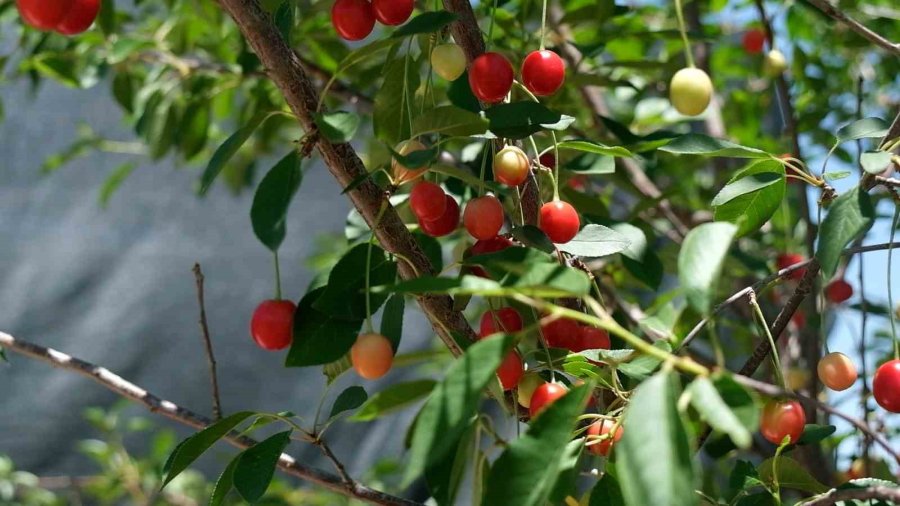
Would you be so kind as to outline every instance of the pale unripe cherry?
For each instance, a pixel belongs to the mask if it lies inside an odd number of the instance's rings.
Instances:
[[[534,372],[527,372],[518,383],[517,394],[519,404],[525,408],[529,408],[531,404],[531,398],[537,388],[545,383],[544,379],[538,374]]]
[[[770,77],[776,77],[782,74],[787,68],[787,62],[783,53],[776,49],[772,49],[766,55],[764,61],[764,73]]]
[[[391,343],[385,336],[373,333],[367,333],[359,336],[350,351],[350,355],[352,366],[361,377],[370,380],[378,379],[383,376],[390,370],[393,360],[393,351]]]
[[[459,45],[452,43],[446,43],[436,46],[433,50],[431,56],[431,64],[437,74],[444,79],[450,81],[455,81],[465,72],[467,63],[466,57],[462,49]]]
[[[523,150],[515,146],[507,146],[495,154],[493,161],[493,170],[495,180],[509,186],[516,186],[520,185],[527,179],[529,171],[529,161],[527,156]]]
[[[819,378],[825,386],[836,391],[842,391],[851,387],[856,381],[858,377],[856,366],[848,356],[842,353],[837,352],[833,352],[824,356],[817,365],[817,371]]]
[[[689,66],[678,71],[671,79],[669,92],[670,100],[675,109],[682,114],[690,116],[695,116],[704,112],[710,103],[713,92],[713,84],[709,77],[703,70]]]
[[[416,178],[426,171],[428,167],[407,167],[400,164],[395,158],[392,162],[392,172],[395,183],[399,185]],[[415,139],[401,142],[396,146],[395,151],[404,157],[414,152],[428,149],[425,145]]]

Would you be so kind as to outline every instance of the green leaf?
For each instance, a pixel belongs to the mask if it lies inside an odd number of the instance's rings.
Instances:
[[[238,463],[242,455],[242,453],[236,456],[228,465],[219,477],[216,482],[210,499],[209,506],[220,506],[225,500],[230,491],[233,489],[234,470]]]
[[[739,145],[726,140],[718,139],[701,134],[692,133],[673,138],[670,142],[658,150],[679,155],[688,155],[711,156],[735,158],[771,158],[769,154],[761,150]]]
[[[695,469],[687,431],[676,405],[680,392],[677,375],[670,371],[655,374],[637,387],[625,412],[623,424],[623,437],[617,444],[617,469],[626,505],[631,506],[665,505],[670,506],[692,506],[699,503],[695,491]]]
[[[165,478],[163,482],[163,487],[192,464],[198,458],[216,442],[233,430],[242,422],[256,413],[249,411],[242,411],[226,417],[191,436],[178,445],[170,456],[164,467]]]
[[[399,38],[417,34],[437,32],[457,19],[457,15],[453,13],[443,10],[425,12],[408,21],[405,25],[395,31],[391,36],[393,38]]]
[[[418,60],[400,57],[393,60],[385,65],[382,84],[375,96],[372,116],[375,136],[392,146],[410,138],[409,111],[406,104],[411,103],[415,91],[419,86],[419,73]],[[405,90],[411,101],[403,100]]]
[[[703,224],[690,231],[685,239],[678,257],[679,278],[689,304],[704,315],[709,312],[717,283],[727,254],[737,230],[733,224],[721,222]]]
[[[738,460],[731,472],[729,478],[729,492],[732,499],[739,493],[758,487],[764,486],[756,469],[751,462],[743,460]]]
[[[849,171],[835,171],[831,172],[827,172],[823,174],[823,178],[827,181],[831,182],[836,181],[847,178],[853,174]]]
[[[388,299],[383,310],[380,329],[380,333],[386,337],[391,342],[394,353],[396,354],[402,337],[403,320],[405,308],[405,297],[401,294],[395,294]]]
[[[213,183],[225,166],[264,121],[272,115],[272,113],[260,113],[255,116],[241,128],[232,134],[214,153],[203,173],[200,180],[199,191],[199,195],[205,195]]]
[[[137,166],[136,162],[125,162],[110,173],[107,177],[100,189],[99,200],[101,207],[106,208],[113,194],[130,175]]]
[[[586,295],[590,290],[590,280],[583,271],[561,265],[556,257],[532,248],[512,247],[499,252],[470,257],[462,262],[467,265],[481,265],[494,280],[498,280],[502,287],[528,289],[549,289],[576,295]]]
[[[476,448],[475,442],[478,427],[473,422],[463,434],[456,445],[456,451],[452,458],[443,460],[425,470],[425,479],[432,496],[439,506],[453,506],[456,502],[457,493],[468,466],[471,462]]]
[[[116,17],[115,0],[104,0],[100,6],[100,10],[97,17],[97,22],[105,36],[108,37],[116,32]]]
[[[715,221],[726,221],[738,225],[737,237],[740,237],[756,231],[766,223],[779,208],[784,197],[786,187],[784,168],[779,162],[772,160],[757,160],[738,173],[714,199],[711,205],[715,206]]]
[[[234,487],[245,501],[252,503],[260,499],[266,491],[273,477],[279,458],[290,441],[291,430],[274,435],[246,450],[242,453],[238,462],[234,469],[233,477]]]
[[[821,441],[827,438],[836,432],[836,427],[831,425],[806,424],[803,432],[798,442],[798,445],[811,444],[819,443]]]
[[[627,149],[621,146],[610,146],[596,142],[584,140],[568,140],[558,143],[558,149],[563,150],[567,149],[615,157],[633,157],[634,155]]]
[[[406,407],[420,400],[429,394],[437,383],[433,380],[425,379],[391,385],[384,390],[371,396],[348,421],[371,421]]]
[[[650,245],[651,238],[640,228],[629,223],[615,223],[610,225],[610,228],[624,236],[629,243],[628,247],[621,252],[623,265],[632,275],[652,289],[656,290],[662,281],[663,273],[663,266],[654,249]]]
[[[616,162],[613,156],[590,154],[584,154],[573,159],[564,165],[565,169],[572,171],[580,175],[605,175],[615,173],[616,167]]]
[[[727,185],[716,195],[711,204],[713,206],[721,206],[733,200],[738,197],[751,193],[775,184],[784,179],[784,176],[775,172],[759,172],[747,176]]]
[[[865,138],[882,138],[887,134],[889,125],[883,120],[876,117],[866,118],[855,121],[840,128],[835,134],[838,141],[838,143]]]
[[[691,404],[700,414],[703,420],[715,429],[728,434],[737,447],[746,449],[752,444],[752,435],[731,410],[719,394],[712,382],[707,377],[698,377],[688,386],[687,391],[690,396]]]
[[[293,326],[293,340],[285,363],[286,367],[297,367],[328,364],[341,358],[349,351],[356,339],[364,319],[352,320],[331,316],[313,308],[313,304],[325,290],[324,286],[308,292],[299,302],[295,315]]]
[[[531,101],[522,101],[495,105],[483,112],[490,122],[490,131],[498,137],[514,139],[521,139],[543,130],[564,130],[574,122],[574,118],[551,110],[539,103]]]
[[[351,112],[341,111],[334,111],[325,113],[316,113],[314,117],[317,126],[321,134],[330,142],[335,144],[346,143],[352,140],[356,133],[360,124],[361,118],[356,114]]]
[[[461,137],[485,134],[490,123],[482,115],[455,106],[441,106],[427,110],[413,119],[412,137],[418,137],[423,135],[436,134],[451,137]]]
[[[860,154],[860,164],[867,173],[875,175],[879,175],[887,169],[891,160],[891,153],[882,151],[868,151]]]
[[[570,242],[557,245],[560,250],[573,255],[589,258],[597,258],[611,255],[625,251],[630,245],[628,238],[616,231],[603,225],[589,224],[582,228]]]
[[[589,506],[624,506],[625,502],[619,484],[613,476],[607,471],[592,489],[590,499]]]
[[[826,279],[830,279],[834,274],[839,264],[844,248],[870,228],[874,220],[874,209],[868,193],[857,187],[839,196],[830,207],[827,215],[821,224],[816,255],[821,266],[822,272]]]
[[[334,403],[328,419],[332,419],[343,412],[358,408],[366,402],[368,397],[365,389],[359,386],[351,386],[341,392]]]
[[[390,260],[382,248],[364,243],[351,248],[332,269],[325,289],[312,306],[316,310],[337,318],[356,320],[366,319],[366,296],[365,292],[366,272],[370,273],[370,286],[382,285],[395,281],[397,267],[396,263]],[[386,295],[373,293],[369,297],[372,312],[376,311],[386,300]],[[371,248],[371,258],[367,259]]]
[[[475,415],[484,390],[495,377],[495,372],[513,345],[513,337],[506,335],[498,335],[478,341],[468,348],[465,353],[451,365],[445,377],[434,389],[419,414],[412,434],[409,458],[403,480],[407,485],[428,467],[444,459],[467,426],[471,417]]]
[[[205,101],[197,101],[188,106],[183,117],[182,123],[178,130],[178,145],[186,160],[191,159],[202,151],[208,140],[211,118],[210,104]]]
[[[490,473],[483,503],[495,506],[535,506],[545,504],[552,491],[567,455],[567,444],[571,439],[571,433],[575,425],[575,418],[583,412],[584,406],[593,385],[588,384],[574,388],[551,404],[537,417],[533,419],[527,432],[521,437],[511,442],[494,464]]]
[[[275,25],[282,37],[289,47],[291,45],[291,36],[294,23],[294,4],[291,0],[286,0],[279,5],[274,14],[273,17]]]
[[[628,376],[637,380],[643,380],[650,376],[658,368],[661,363],[660,359],[652,355],[638,354],[636,357],[624,363],[618,364],[617,370]],[[672,352],[671,345],[665,341],[657,341],[652,345],[667,352]]]
[[[798,490],[814,494],[818,494],[826,492],[829,488],[819,482],[798,462],[788,457],[782,456],[778,456],[777,466],[774,465],[775,458],[770,458],[761,463],[757,468],[760,477],[763,482],[770,486],[774,483],[775,476],[773,472],[773,467],[777,467],[777,480],[780,487]]]
[[[430,171],[436,173],[445,175],[459,180],[474,188],[478,188],[482,183],[478,176],[472,173],[471,171],[448,165],[437,163],[430,168]],[[495,191],[499,189],[499,186],[495,183],[491,181],[483,182],[487,188]]]
[[[554,245],[544,232],[537,227],[532,225],[525,225],[520,227],[516,227],[511,230],[511,235],[517,240],[526,246],[531,247],[549,254],[553,254],[556,249]]]
[[[474,113],[478,113],[482,111],[481,105],[471,90],[468,78],[468,70],[457,79],[450,83],[447,93],[447,97],[454,106]]]
[[[301,163],[302,159],[296,150],[292,150],[273,167],[260,182],[255,194],[250,213],[254,233],[263,244],[272,251],[276,252],[284,240],[286,233],[286,219],[289,206],[302,181]]]

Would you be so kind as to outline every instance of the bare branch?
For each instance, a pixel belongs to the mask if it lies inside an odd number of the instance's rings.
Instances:
[[[221,419],[222,415],[221,403],[219,391],[216,363],[207,322],[205,306],[204,289],[204,276],[199,263],[195,263],[193,270],[197,292],[197,296],[200,314],[199,317],[199,324],[204,342],[206,354],[210,370],[213,401],[213,412],[215,421]]]
[[[860,35],[876,45],[883,48],[897,56],[900,56],[900,44],[889,41],[883,37],[852,18],[845,13],[834,6],[826,0],[807,0],[809,4],[813,5],[822,12],[835,20],[844,24]]]
[[[825,494],[810,501],[802,502],[802,506],[831,506],[843,501],[848,501],[852,500],[865,501],[876,499],[894,502],[900,502],[900,489],[883,486],[870,487],[853,489],[834,489]]]

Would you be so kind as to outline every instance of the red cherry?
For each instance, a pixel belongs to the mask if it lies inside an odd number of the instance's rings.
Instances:
[[[501,150],[494,156],[493,163],[494,179],[508,186],[517,186],[522,184],[528,177],[530,166],[528,158],[524,151],[517,147],[513,146],[507,146]]]
[[[510,390],[516,387],[524,374],[524,368],[521,356],[516,350],[511,350],[507,355],[496,371],[504,391]]]
[[[795,254],[785,253],[786,254],[781,254],[777,257],[776,262],[779,271],[802,262],[806,260],[804,256],[799,254]],[[796,270],[785,276],[787,279],[796,280],[801,279],[804,275],[806,271],[805,267]]]
[[[69,10],[63,18],[55,28],[60,33],[67,35],[73,35],[81,33],[87,30],[93,23],[99,13],[100,7],[100,0],[75,0],[70,3]]]
[[[480,240],[489,239],[496,236],[502,227],[504,220],[504,215],[503,208],[499,200],[494,195],[487,195],[470,200],[466,206],[463,216],[464,225],[468,232],[475,238]]]
[[[565,76],[565,65],[562,59],[554,52],[547,50],[538,50],[530,53],[525,59],[522,65],[521,72],[523,83],[527,89],[537,96],[548,96],[553,94],[562,86]]]
[[[552,151],[548,151],[539,157],[539,163],[545,167],[553,170],[556,166],[556,159],[555,155]]]
[[[767,402],[763,409],[760,424],[760,430],[765,439],[776,445],[780,445],[786,436],[790,436],[790,443],[796,444],[803,432],[806,422],[806,417],[802,407],[797,401],[791,400],[780,401],[774,400]]]
[[[577,211],[569,204],[565,202],[557,200],[552,202],[546,203],[541,207],[540,211],[539,228],[555,243],[567,243],[577,235],[580,227],[580,222]]]
[[[100,0],[17,0],[17,6],[23,18],[29,25],[42,30],[55,30],[66,35],[72,35],[80,33],[88,29],[97,17],[100,7]]]
[[[464,258],[485,254],[497,252],[504,250],[509,247],[513,246],[512,241],[507,238],[500,236],[496,236],[491,238],[483,240],[478,240],[473,246],[468,249],[464,255]],[[488,274],[482,267],[476,266],[470,266],[469,270],[471,274],[484,278],[489,278]]]
[[[424,181],[415,185],[410,194],[410,205],[413,212],[420,219],[426,221],[433,221],[438,219],[444,214],[447,204],[444,191],[439,185],[429,182]]]
[[[799,329],[804,327],[806,323],[805,313],[801,310],[796,311],[790,321]]]
[[[331,10],[332,23],[339,36],[347,40],[352,41],[361,40],[365,38],[372,32],[375,22],[375,14],[373,10],[372,5],[368,0],[336,0]]]
[[[251,334],[255,342],[263,349],[272,351],[284,349],[291,344],[293,335],[293,322],[296,305],[290,300],[265,300],[254,311],[251,321]]]
[[[565,318],[559,318],[551,322],[547,323],[541,325],[541,332],[548,347],[572,350],[577,349],[580,336],[580,326],[576,321]]]
[[[819,362],[817,366],[817,371],[819,378],[825,386],[836,391],[842,391],[848,389],[856,382],[858,375],[856,367],[852,360],[845,354],[838,352],[833,352],[824,356]]]
[[[833,281],[826,286],[825,291],[826,298],[831,302],[835,304],[839,304],[846,301],[852,297],[853,293],[853,288],[849,283],[842,279],[838,279]]]
[[[459,207],[455,200],[449,195],[445,195],[445,199],[446,203],[444,212],[437,220],[427,221],[420,219],[418,221],[423,232],[433,237],[441,237],[449,234],[456,230],[459,224]]]
[[[393,360],[393,349],[391,343],[385,336],[373,333],[360,335],[351,348],[350,353],[351,362],[353,367],[361,377],[370,380],[378,379],[383,376],[390,370]]]
[[[575,190],[579,191],[583,191],[588,185],[589,180],[587,176],[582,174],[577,174],[570,177],[566,182],[569,187]]]
[[[472,92],[480,101],[487,103],[497,103],[503,101],[511,89],[514,78],[514,70],[509,61],[501,54],[494,52],[487,52],[476,58],[472,63],[469,70],[469,81]]]
[[[517,310],[511,307],[505,307],[495,311],[489,311],[484,313],[480,321],[480,330],[479,337],[482,338],[492,334],[500,332],[513,333],[522,330],[523,326],[523,321],[521,316]]]
[[[759,29],[751,29],[744,33],[742,40],[742,44],[746,52],[752,54],[758,54],[762,52],[766,39],[765,33]]]
[[[588,326],[581,326],[575,343],[576,345],[572,351],[578,352],[587,350],[606,349],[610,349],[611,345],[609,334],[605,330]]]
[[[375,17],[379,22],[385,25],[392,26],[400,25],[408,20],[414,8],[414,0],[372,0],[372,5]]]
[[[878,368],[873,379],[872,388],[874,396],[878,404],[884,409],[893,413],[900,413],[900,360],[895,359],[885,363]]]
[[[602,440],[601,442],[592,444],[586,447],[590,452],[600,456],[607,456],[615,442],[617,442],[622,438],[623,432],[621,425],[618,425],[613,436]],[[591,424],[588,428],[587,435],[596,437],[608,434],[616,424],[612,420],[601,419]],[[592,438],[588,437],[586,441],[591,442]]]
[[[568,389],[563,385],[556,383],[544,383],[536,388],[531,398],[530,402],[529,413],[531,418],[535,417],[546,407],[567,393]]]

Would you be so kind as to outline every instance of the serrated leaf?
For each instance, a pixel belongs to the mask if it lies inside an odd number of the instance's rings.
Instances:
[[[868,151],[860,154],[860,163],[863,169],[869,174],[878,175],[882,174],[889,166],[891,159],[891,153],[882,151]]]
[[[169,457],[164,468],[165,479],[162,481],[164,486],[186,469],[210,447],[244,421],[256,413],[249,411],[242,411],[224,418],[191,436],[178,445]]]
[[[210,499],[209,506],[220,506],[225,500],[230,491],[233,489],[233,476],[234,470],[238,463],[242,454],[238,454],[228,465],[218,478],[214,486]]]
[[[427,110],[413,119],[412,138],[424,135],[435,134],[451,137],[460,137],[482,135],[487,131],[489,124],[488,120],[479,114],[454,106],[441,106]]]
[[[719,394],[712,382],[707,377],[698,377],[688,386],[687,391],[690,396],[691,404],[700,414],[703,419],[713,428],[727,434],[738,447],[745,449],[749,447],[752,442],[752,435],[731,410]]]
[[[231,135],[214,153],[203,173],[200,180],[198,193],[204,196],[225,166],[263,122],[273,114],[271,113],[259,113],[248,121],[245,125]]]
[[[574,118],[551,110],[539,103],[531,101],[522,101],[496,105],[483,112],[490,122],[490,131],[498,137],[514,139],[521,139],[543,130],[564,130],[574,122]]]
[[[827,438],[836,432],[836,427],[831,425],[806,424],[803,432],[797,444],[799,445],[808,444],[815,444]]]
[[[644,380],[657,370],[661,363],[660,359],[651,355],[640,354],[627,362],[618,365],[617,370],[626,375],[637,380]],[[672,350],[671,345],[665,341],[657,341],[652,345],[669,353]]]
[[[633,157],[634,155],[627,149],[621,146],[610,146],[596,142],[584,140],[568,140],[558,143],[558,149],[562,150],[567,149],[615,157]]]
[[[556,249],[554,245],[550,240],[545,233],[541,231],[538,227],[531,225],[526,225],[514,228],[510,231],[512,236],[517,240],[526,246],[531,247],[550,254],[554,253]]]
[[[729,223],[717,222],[703,224],[690,231],[685,239],[678,257],[678,269],[679,279],[689,304],[704,315],[709,312],[724,262],[733,239],[737,231],[737,227]]]
[[[429,394],[437,383],[433,380],[428,379],[390,385],[386,389],[372,395],[348,421],[370,421],[404,408],[420,400]]]
[[[454,21],[458,18],[457,14],[442,10],[430,11],[422,13],[410,20],[403,26],[395,31],[391,36],[393,38],[399,38],[417,34],[437,32]]]
[[[260,499],[266,491],[273,477],[279,458],[290,441],[291,430],[274,435],[244,451],[234,469],[233,478],[234,487],[245,501],[252,503]]]
[[[357,114],[345,111],[334,111],[325,113],[316,113],[314,119],[319,131],[329,142],[337,144],[346,143],[352,140],[356,133],[360,124],[361,119]]]
[[[716,197],[711,204],[715,207],[715,221],[726,221],[738,225],[737,237],[741,237],[757,230],[765,224],[779,208],[784,197],[786,186],[783,166],[779,162],[772,160],[756,160],[738,173]]]
[[[725,186],[716,196],[711,203],[712,206],[721,206],[740,196],[763,189],[784,179],[783,175],[775,172],[760,172],[751,174]]]
[[[261,181],[255,193],[250,213],[253,230],[257,238],[269,249],[274,252],[278,250],[286,235],[286,218],[291,201],[301,185],[302,179],[301,163],[302,159],[295,149],[274,165]]]
[[[328,419],[332,419],[343,412],[355,409],[365,403],[368,398],[368,396],[364,388],[359,386],[351,386],[341,392],[334,403]]]
[[[875,117],[857,120],[840,128],[836,133],[836,137],[839,143],[865,138],[883,138],[887,133],[888,125],[884,120]]]
[[[307,293],[298,304],[293,324],[293,340],[285,363],[285,367],[297,367],[328,364],[341,358],[349,351],[356,339],[364,319],[350,320],[332,316],[312,308],[314,303],[324,291],[326,287],[320,287]]]
[[[572,240],[564,244],[557,245],[558,249],[573,255],[589,258],[597,258],[611,255],[625,251],[630,245],[628,238],[616,231],[606,226],[595,224],[588,224],[582,228]]]
[[[858,186],[839,196],[832,204],[820,227],[816,256],[826,279],[830,279],[834,274],[839,264],[844,249],[854,240],[870,228],[874,220],[874,209],[870,198],[867,192],[861,191]]]
[[[736,144],[726,140],[718,139],[701,134],[691,133],[674,138],[665,145],[659,148],[660,151],[681,155],[713,156],[735,158],[771,158],[769,154],[761,150]]]
[[[761,463],[757,468],[761,480],[771,486],[774,482],[773,466],[777,468],[777,480],[780,487],[799,490],[814,494],[819,494],[827,491],[828,487],[819,482],[798,462],[788,457],[782,456],[778,456],[777,466],[774,466],[774,458],[770,458]]]
[[[393,146],[410,138],[410,127],[409,120],[411,115],[408,107],[412,100],[415,91],[419,86],[419,69],[417,64],[418,60],[400,57],[393,60],[385,65],[382,84],[375,96],[372,115],[374,132],[376,137]],[[407,96],[411,100],[404,100],[404,91]]]
[[[472,457],[476,448],[476,436],[478,427],[474,422],[462,435],[456,446],[456,451],[451,458],[445,459],[430,467],[425,472],[425,479],[431,494],[438,506],[452,506],[456,504],[456,497],[467,468],[472,461]]]

